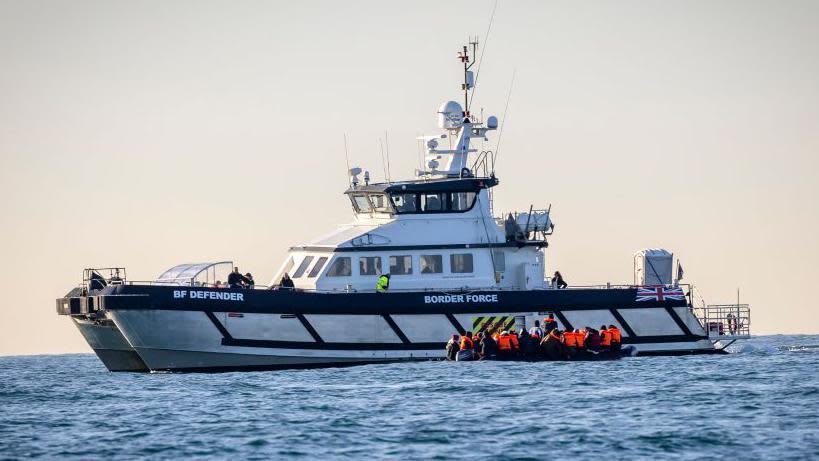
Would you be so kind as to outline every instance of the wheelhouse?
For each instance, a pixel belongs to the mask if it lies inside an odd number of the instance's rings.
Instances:
[[[490,188],[497,184],[497,178],[458,178],[438,180],[375,184],[353,187],[345,192],[350,199],[354,210],[357,214],[369,214],[382,213],[392,215],[418,214],[457,213],[467,212],[472,209],[481,190]]]

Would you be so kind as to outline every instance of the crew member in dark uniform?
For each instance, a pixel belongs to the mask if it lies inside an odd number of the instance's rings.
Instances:
[[[554,275],[552,280],[555,287],[559,289],[564,289],[568,286],[564,279],[559,271],[555,271]]]
[[[230,273],[227,280],[229,288],[242,288],[245,286],[250,284],[250,280],[239,272],[239,268],[234,266],[234,271]]]
[[[289,274],[285,272],[280,281],[280,288],[285,289],[293,289],[294,287],[294,283],[290,277]]]

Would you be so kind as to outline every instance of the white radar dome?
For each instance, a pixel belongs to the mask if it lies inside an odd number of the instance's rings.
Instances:
[[[451,129],[458,128],[462,125],[463,117],[463,109],[461,105],[454,101],[449,101],[444,103],[439,107],[438,112],[439,116],[438,123],[439,128],[446,129]]]
[[[498,127],[498,120],[496,116],[489,116],[487,120],[487,128],[492,129],[497,129]]]

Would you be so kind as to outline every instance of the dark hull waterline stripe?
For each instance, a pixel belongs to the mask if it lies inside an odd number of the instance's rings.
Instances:
[[[666,307],[665,309],[680,329],[685,335],[692,335],[692,333],[686,324],[682,320],[678,315],[674,309],[670,307]]]
[[[343,368],[367,365],[427,361],[440,361],[444,358],[403,358],[399,359],[365,360],[350,362],[343,361],[339,362],[313,363],[302,364],[260,365],[249,365],[206,367],[168,368],[158,368],[152,371],[180,373],[215,373],[260,371],[295,370],[317,369],[330,368]]]
[[[644,336],[622,337],[622,344],[652,344],[665,343],[688,342],[693,342],[708,339],[706,336],[699,336],[691,334],[687,335],[672,335]]]
[[[382,314],[382,316],[399,339],[405,344],[410,344],[411,342],[395,322],[390,315]]]
[[[287,341],[229,338],[223,338],[222,344],[228,346],[252,347],[259,348],[292,349],[346,351],[384,351],[443,350],[446,344],[445,342],[406,343],[346,343],[326,342],[322,343],[314,342]],[[623,338],[623,344],[647,344],[691,342],[707,339],[706,337],[690,335],[676,335],[672,336],[646,336],[630,338]]]
[[[352,343],[308,342],[286,341],[230,338],[224,338],[221,343],[226,346],[233,346],[263,348],[290,349],[321,350],[328,350],[336,351],[340,350],[353,351],[401,351],[424,350],[439,350],[443,351],[446,343],[442,342],[426,343]]]
[[[728,354],[729,353],[721,349],[688,349],[684,350],[667,350],[645,351],[638,351],[637,356],[672,356],[695,355]]]
[[[612,314],[623,329],[629,337],[633,337],[637,336],[634,331],[618,311],[617,309],[610,309],[611,314]]]
[[[554,311],[555,315],[564,327],[565,329],[570,330],[574,330],[574,328],[572,325],[563,314],[561,311]]]
[[[460,335],[465,335],[466,331],[459,322],[454,316],[455,315],[447,313],[446,316],[450,322],[456,330]]]
[[[324,343],[324,341],[318,333],[302,314],[296,314],[296,316],[303,326],[317,343]]]

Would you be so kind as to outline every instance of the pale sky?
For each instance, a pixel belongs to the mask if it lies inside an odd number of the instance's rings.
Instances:
[[[149,280],[176,263],[231,259],[266,284],[288,249],[351,219],[350,204],[342,194],[346,186],[343,135],[347,132],[352,162],[382,177],[378,138],[389,132],[392,178],[409,178],[417,164],[416,135],[434,133],[438,104],[459,97],[457,50],[471,34],[484,36],[493,1],[366,2],[0,1],[0,243],[2,247],[0,321],[0,354],[77,352],[90,350],[68,318],[55,315],[54,300],[79,283],[83,267],[126,266],[130,280]],[[497,167],[496,211],[552,206],[556,230],[547,253],[547,271],[560,270],[570,284],[632,282],[632,252],[647,247],[664,247],[680,256],[688,282],[694,282],[711,303],[735,301],[737,287],[752,306],[753,333],[819,333],[813,288],[819,274],[819,247],[815,236],[819,213],[819,1],[500,1],[486,48],[475,105],[501,117],[514,68],[516,76]]]

